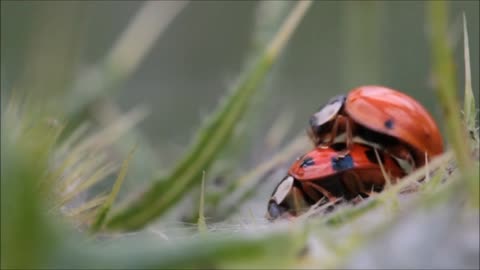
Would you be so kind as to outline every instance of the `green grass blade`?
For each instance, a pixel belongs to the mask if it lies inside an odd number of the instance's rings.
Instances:
[[[198,227],[198,231],[201,233],[203,233],[207,231],[207,225],[205,220],[204,211],[204,205],[205,199],[204,201],[205,191],[205,172],[203,172],[201,187],[201,191],[199,207],[198,219],[197,223]]]
[[[88,201],[84,203],[80,206],[71,210],[66,211],[65,215],[71,217],[75,218],[77,216],[81,215],[94,209],[100,206],[105,204],[105,202],[110,195],[102,194],[101,194]]]
[[[21,116],[9,113],[2,108],[1,119],[2,134],[1,139],[1,176],[0,180],[1,202],[1,217],[0,221],[1,235],[0,244],[1,242],[0,269],[36,269],[40,268],[56,244],[58,239],[53,230],[48,226],[43,206],[45,201],[38,189],[39,178],[47,172],[49,150],[53,138],[51,129],[42,121],[42,117],[37,114],[32,115],[19,108]],[[32,125],[26,125],[26,117],[34,120]],[[14,107],[18,104],[8,104]]]
[[[144,239],[139,237],[131,239],[119,239],[114,242],[105,244],[84,246],[80,249],[72,245],[79,243],[72,243],[70,248],[75,250],[61,250],[66,254],[60,254],[62,264],[54,265],[50,268],[76,268],[83,269],[92,267],[101,268],[130,269],[230,269],[261,269],[265,268],[276,269],[288,267],[292,269],[299,260],[298,256],[306,242],[301,231],[295,230],[276,232],[266,232],[262,234],[252,234],[242,233],[238,234],[224,233],[218,233],[213,236],[209,234],[202,235],[192,238],[178,240],[173,243],[163,243],[157,239]]]
[[[476,114],[477,114],[475,106],[475,100],[472,88],[471,70],[470,63],[470,55],[468,34],[467,25],[465,14],[463,14],[463,22],[464,44],[464,56],[465,70],[464,68],[465,76],[465,83],[464,102],[464,106],[465,122],[470,132],[475,132],[476,126]]]
[[[428,8],[431,32],[430,40],[432,49],[433,70],[436,82],[435,92],[438,98],[447,127],[447,136],[456,156],[458,164],[462,172],[466,172],[471,166],[471,161],[469,157],[466,141],[467,136],[464,129],[461,124],[460,115],[460,108],[458,104],[458,99],[456,93],[456,76],[454,66],[453,53],[448,43],[448,38],[447,34],[448,26],[448,4],[444,1],[433,1],[428,3]]]
[[[253,68],[249,69],[231,95],[221,105],[199,133],[191,149],[184,158],[167,178],[157,180],[143,196],[113,217],[106,225],[112,229],[137,229],[163,214],[179,200],[192,187],[199,183],[201,173],[209,167],[226,144],[231,136],[236,125],[246,111],[250,102],[259,86],[270,70],[273,63],[278,56],[311,3],[310,1],[303,1],[298,3],[269,45],[266,50],[254,64]]]
[[[80,194],[93,186],[98,183],[107,179],[106,177],[114,172],[117,169],[111,164],[106,164],[99,168],[94,170],[92,175],[89,176],[79,183],[74,185],[75,187],[69,192],[62,195],[58,204],[59,207],[66,204],[72,200]],[[85,167],[80,166],[80,170],[86,170]],[[71,178],[77,177],[74,174]]]
[[[456,76],[454,67],[453,52],[448,43],[447,31],[448,17],[448,5],[446,1],[433,1],[428,3],[428,8],[431,33],[430,39],[432,50],[433,66],[433,70],[437,84],[435,93],[436,92],[446,124],[446,128],[448,140],[455,154],[456,160],[461,173],[466,182],[465,189],[469,194],[471,198],[471,202],[478,207],[479,199],[478,167],[474,166],[474,163],[470,156],[470,151],[468,141],[467,130],[462,124],[460,113],[460,107],[458,103],[456,87]]]
[[[257,117],[262,114],[266,104],[270,100],[269,91],[259,91],[256,95],[248,110],[242,118],[241,128],[236,129],[230,140],[232,143],[227,144],[209,170],[209,174],[211,178],[221,177],[230,185],[221,192],[215,192],[215,194],[207,193],[206,200],[206,211],[211,219],[213,212],[218,213],[215,209],[219,203],[223,203],[220,197],[229,197],[235,185],[234,181],[227,180],[235,178],[228,176],[238,169],[238,163],[255,142],[253,132],[261,123],[261,117]],[[247,54],[245,58],[247,63],[254,61],[264,50],[265,44],[274,37],[278,30],[279,26],[291,10],[295,3],[287,1],[261,1],[256,4],[254,16],[255,20],[253,32],[251,36],[252,41]],[[266,140],[265,151],[267,151],[279,143],[289,129],[288,124],[291,124],[294,119],[291,111],[284,110],[282,114],[277,117],[277,121],[270,130]],[[198,218],[198,212],[193,211],[183,216],[182,220],[186,222],[195,222]],[[264,89],[270,88],[266,83]],[[220,218],[217,214],[214,218]],[[287,123],[290,119],[291,123]],[[269,76],[276,76],[272,74]]]
[[[104,222],[110,209],[116,198],[119,192],[123,182],[127,174],[129,164],[138,145],[135,145],[128,155],[126,159],[124,160],[119,173],[112,188],[112,190],[102,207],[92,227],[92,231],[96,231],[100,229]]]

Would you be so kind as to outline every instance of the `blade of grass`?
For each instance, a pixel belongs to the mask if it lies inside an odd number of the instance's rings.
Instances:
[[[80,154],[74,158],[77,159],[75,164],[72,164],[73,158],[60,167],[64,167],[64,170],[60,171],[60,175],[58,179],[57,178],[56,189],[62,194],[69,193],[73,191],[84,179],[88,178],[88,175],[94,175],[94,173],[104,169],[110,166],[110,170],[114,168],[109,165],[107,167],[106,160],[106,156],[101,153],[93,152],[88,155]],[[67,167],[65,165],[71,165]]]
[[[84,213],[95,208],[104,204],[109,195],[103,194],[101,194],[90,200],[84,203],[80,206],[71,210],[68,210],[66,213],[67,216],[75,217],[76,216]]]
[[[205,183],[205,170],[203,173],[201,187],[201,191],[199,207],[198,222],[197,220],[198,227],[198,231],[201,233],[205,233],[207,230],[207,225],[205,220],[204,211],[204,207]]]
[[[469,41],[468,37],[467,24],[466,20],[465,13],[463,13],[463,23],[464,45],[464,56],[465,70],[464,68],[465,76],[465,81],[464,102],[464,106],[465,122],[469,130],[470,131],[474,132],[476,128],[476,114],[477,114],[475,106],[475,101],[472,88],[471,71],[470,62]]]
[[[452,49],[448,46],[447,33],[448,14],[447,2],[443,1],[433,1],[428,3],[428,8],[431,31],[431,40],[433,68],[436,82],[435,92],[438,98],[439,104],[441,106],[443,115],[447,125],[447,132],[448,138],[454,150],[459,166],[463,172],[466,172],[470,164],[470,160],[468,154],[467,146],[464,142],[466,137],[465,132],[461,125],[460,114],[460,110],[457,102],[456,91],[456,82]]]
[[[264,113],[265,104],[270,101],[269,90],[257,91],[248,109],[242,117],[242,121],[237,126],[229,141],[234,143],[228,143],[217,157],[217,161],[209,169],[211,178],[223,179],[226,185],[233,187],[234,183],[231,182],[236,178],[229,176],[239,170],[238,163],[244,157],[257,141],[253,133],[261,124],[261,118],[257,116]],[[287,1],[261,1],[256,3],[254,28],[251,36],[252,44],[248,50],[246,58],[247,63],[254,61],[262,52],[268,41],[272,39],[278,30],[278,27],[288,14],[295,3]],[[267,144],[262,152],[266,155],[275,145],[275,143],[280,143],[281,139],[289,129],[284,120],[293,120],[292,112],[284,110],[282,114],[277,118],[275,130],[270,129],[268,138],[273,140],[270,145]],[[221,196],[225,197],[234,190],[228,187],[220,191],[206,194],[206,211],[211,216],[211,212],[218,204]],[[183,220],[187,222],[195,222],[198,218],[198,212],[192,211],[183,215]],[[267,81],[262,88],[269,89]],[[254,160],[250,159],[249,163],[258,163]],[[269,76],[275,76],[273,73]]]
[[[454,151],[458,166],[463,177],[467,183],[466,190],[471,196],[473,204],[478,206],[479,202],[478,179],[478,171],[475,167],[470,157],[469,145],[464,142],[468,142],[467,132],[462,124],[456,91],[456,76],[454,68],[453,52],[447,41],[448,7],[447,1],[433,1],[428,3],[428,15],[430,26],[430,41],[432,50],[433,70],[437,84],[435,91],[447,126],[446,130],[448,140]]]
[[[192,187],[198,184],[202,171],[208,168],[228,141],[237,123],[245,112],[249,103],[281,51],[310,5],[312,1],[300,1],[295,7],[265,51],[249,70],[231,94],[216,111],[204,128],[200,130],[191,149],[167,178],[157,180],[143,196],[111,218],[107,225],[110,229],[138,229],[163,214],[179,200]]]
[[[83,186],[84,190],[96,183],[104,179],[114,168],[111,164],[107,164],[103,158],[104,156],[103,150],[124,134],[144,117],[145,113],[142,108],[137,108],[132,110],[128,113],[116,119],[106,127],[100,131],[83,138],[87,127],[77,129],[61,143],[55,154],[56,154],[55,160],[59,165],[54,164],[54,169],[48,174],[56,178],[52,179],[59,182],[59,189],[62,193],[68,189],[72,189],[76,184],[85,180],[77,176],[88,172],[91,176],[89,186]],[[71,200],[80,191],[71,190],[67,192],[75,195],[69,195]],[[73,189],[78,189],[83,184],[79,184]],[[63,199],[63,203],[69,201]],[[66,194],[61,196],[65,198]]]
[[[274,2],[270,1],[259,1],[256,8],[255,13],[255,32],[253,35],[253,43],[254,51],[258,51],[263,49],[264,45],[272,38],[275,33],[275,31],[282,22],[287,15],[294,3],[287,1],[278,1]]]
[[[98,214],[96,219],[92,227],[91,226],[91,231],[94,232],[98,231],[103,225],[109,211],[117,196],[119,192],[123,182],[127,174],[129,164],[138,145],[135,145],[131,150],[126,159],[124,160],[119,173],[110,193]]]
[[[388,189],[392,187],[393,183],[391,178],[389,172],[386,171],[379,154],[377,149],[375,148],[374,147],[374,152],[381,171],[383,176],[385,180],[385,184],[384,189]],[[389,197],[385,202],[388,202],[389,210],[390,213],[394,213],[398,212],[399,208],[399,203],[396,194],[393,194],[395,195]],[[428,176],[429,173],[428,166],[425,166],[425,172]]]
[[[0,268],[5,269],[38,269],[50,255],[58,239],[52,229],[47,226],[47,219],[42,208],[44,201],[37,189],[38,180],[47,170],[47,164],[50,145],[52,140],[50,127],[41,123],[42,117],[36,114],[30,116],[38,124],[24,127],[23,116],[19,122],[19,117],[2,111],[1,118],[2,129],[1,142],[1,189],[1,220],[1,240],[1,256]],[[21,111],[21,115],[28,114]]]
[[[142,185],[142,182],[150,180],[152,170],[157,170],[162,169],[155,149],[143,132],[137,126],[129,129],[127,133],[122,136],[121,143],[117,143],[113,144],[113,148],[120,156],[127,156],[131,149],[131,146],[139,142],[135,154],[135,158],[131,160],[129,172],[131,176],[123,185],[122,193],[126,190],[130,190],[133,186]],[[107,126],[111,123],[116,121],[119,115],[123,115],[124,113],[114,101],[110,99],[101,101],[100,105],[95,107],[96,109],[92,116],[92,120],[102,126]],[[145,106],[145,111],[149,112],[149,108]],[[136,182],[130,182],[129,179],[131,179]]]
[[[71,191],[62,196],[59,203],[58,202],[58,207],[66,204],[73,199],[78,196],[81,192],[85,191],[94,185],[106,179],[106,177],[114,172],[116,168],[111,164],[106,164],[93,172],[92,175],[78,183],[78,185],[74,186]]]
[[[201,235],[197,237],[178,240],[173,244],[169,241],[165,242],[154,239],[146,239],[133,237],[133,239],[120,239],[110,243],[99,245],[89,245],[77,248],[78,243],[72,243],[59,254],[58,263],[50,266],[49,268],[74,268],[83,269],[92,267],[101,268],[144,269],[230,269],[234,269],[293,268],[298,260],[297,256],[304,247],[305,241],[301,230],[289,230],[283,229],[272,232],[268,232],[261,234],[245,234],[218,233],[213,236],[209,234]]]

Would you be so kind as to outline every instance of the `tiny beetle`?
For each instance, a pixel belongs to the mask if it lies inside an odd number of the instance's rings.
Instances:
[[[268,203],[267,214],[267,219],[275,219],[284,215],[297,216],[301,209],[314,204],[323,198],[331,202],[339,198],[350,200],[358,196],[367,197],[373,191],[378,192],[382,190],[386,182],[381,170],[374,148],[354,142],[348,154],[344,155],[340,153],[345,147],[345,143],[338,143],[326,148],[316,148],[307,153],[293,163],[289,170],[287,175],[277,186],[274,190]],[[377,151],[381,162],[393,184],[398,179],[406,175],[394,158],[384,152]]]
[[[337,142],[346,142],[346,148],[344,154],[348,153],[353,142],[363,143],[385,151],[390,154],[400,162],[405,161],[401,166],[408,173],[415,168],[425,165],[425,154],[430,158],[443,153],[443,141],[439,130],[434,120],[425,108],[413,98],[401,92],[382,86],[369,85],[355,88],[346,95],[341,95],[334,97],[311,116],[307,133],[316,146],[325,147]]]

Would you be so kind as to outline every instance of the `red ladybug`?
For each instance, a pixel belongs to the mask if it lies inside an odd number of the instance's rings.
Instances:
[[[307,132],[315,145],[328,146],[335,142],[345,142],[347,145],[345,153],[350,149],[354,141],[370,145],[384,150],[400,161],[409,161],[401,166],[408,172],[412,169],[425,165],[425,152],[429,158],[443,153],[443,141],[437,125],[426,109],[413,98],[401,92],[386,87],[385,86],[362,86],[352,90],[348,95],[340,95],[333,98],[310,118],[310,126]]]
[[[349,153],[345,155],[340,153],[346,144],[335,144],[327,148],[315,148],[294,162],[287,175],[276,187],[268,204],[267,219],[274,219],[286,213],[294,216],[300,214],[296,211],[303,206],[312,205],[324,198],[330,201],[334,201],[338,198],[342,197],[347,200],[353,199],[359,195],[366,197],[373,191],[381,191],[386,183],[373,148],[365,145],[354,143],[351,147]],[[398,179],[406,175],[394,158],[382,151],[378,151],[381,162],[393,183]]]

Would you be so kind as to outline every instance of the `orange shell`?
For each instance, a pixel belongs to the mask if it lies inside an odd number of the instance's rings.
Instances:
[[[372,130],[392,136],[410,145],[417,151],[417,159],[424,160],[424,153],[427,152],[430,158],[443,153],[443,141],[439,130],[435,122],[432,117],[421,104],[411,97],[401,92],[381,86],[363,86],[352,90],[347,97],[345,105],[345,111],[354,121]]]
[[[380,173],[380,167],[376,162],[376,157],[372,148],[359,144],[353,144],[349,154],[342,158],[335,150],[330,147],[326,148],[316,148],[306,154],[301,158],[294,162],[289,171],[289,174],[299,181],[319,180],[326,177],[350,170],[358,171],[361,176],[361,171],[375,170]],[[393,177],[401,177],[405,174],[398,164],[389,156],[380,151],[378,155],[384,159],[383,165],[386,171]]]

